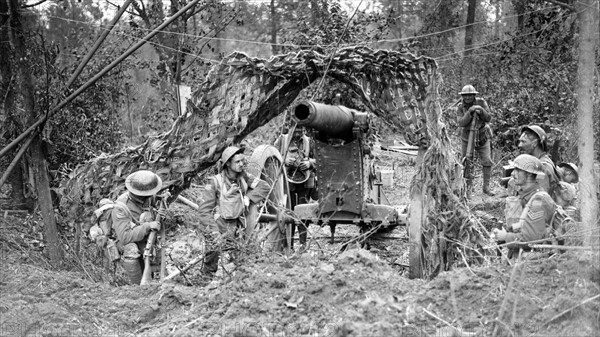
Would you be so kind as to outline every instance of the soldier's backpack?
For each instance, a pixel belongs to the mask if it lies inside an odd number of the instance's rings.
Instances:
[[[105,198],[100,200],[98,208],[93,213],[91,219],[93,226],[90,228],[89,233],[90,239],[95,242],[99,250],[103,250],[111,262],[117,261],[120,259],[120,255],[116,246],[115,238],[116,239],[114,231],[112,227],[112,221],[111,216],[112,210],[116,204],[114,201]]]
[[[574,245],[581,244],[580,239],[578,239],[577,229],[578,225],[576,221],[559,205],[555,205],[555,210],[552,217],[551,224],[551,228],[549,228],[549,235],[552,240],[554,244],[563,245],[566,243],[570,245]]]

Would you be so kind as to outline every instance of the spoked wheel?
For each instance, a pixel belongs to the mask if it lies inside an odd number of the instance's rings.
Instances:
[[[282,169],[284,162],[280,153],[273,145],[259,145],[253,152],[248,164],[248,172],[264,180],[272,187],[262,212],[277,216],[278,220],[270,221],[266,231],[265,235],[265,245],[267,249],[277,251],[282,250],[284,246],[290,247],[291,241],[291,225],[287,225],[281,220],[283,213],[290,209],[289,192],[289,187],[285,173]],[[253,228],[247,229],[247,235],[254,231],[254,225]]]

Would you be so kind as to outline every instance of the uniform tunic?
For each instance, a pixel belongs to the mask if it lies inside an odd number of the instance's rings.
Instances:
[[[144,223],[139,224],[140,215],[145,211],[149,211],[153,198],[150,198],[143,204],[129,195],[129,191],[118,197],[117,201],[114,206],[111,214],[113,227],[115,231],[117,240],[117,246],[125,257],[136,258],[141,256],[140,252],[145,248],[147,237],[151,229],[149,225]],[[132,243],[136,245],[128,245]]]
[[[508,232],[505,241],[508,243],[514,243],[507,246],[512,249],[517,249],[522,246],[517,242],[528,242],[543,239],[547,237],[547,227],[550,226],[553,214],[556,206],[550,195],[536,184],[520,191],[520,201],[523,207],[523,211],[520,218],[521,229],[516,232]]]
[[[491,147],[490,140],[486,133],[486,124],[491,121],[490,109],[486,101],[482,98],[475,98],[474,103],[466,106],[464,102],[459,104],[457,111],[458,121],[459,126],[462,127],[462,132],[461,136],[462,144],[461,148],[462,156],[465,157],[467,150],[470,131],[470,125],[473,117],[469,111],[472,106],[477,105],[481,106],[482,111],[479,115],[476,127],[479,131],[479,139],[475,140],[474,148],[477,152],[483,166],[492,166],[491,155]]]

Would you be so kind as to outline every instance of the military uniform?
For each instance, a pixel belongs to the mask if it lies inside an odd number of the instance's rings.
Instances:
[[[232,179],[223,171],[209,179],[202,192],[198,211],[200,226],[199,230],[206,240],[207,245],[204,262],[204,272],[211,274],[217,272],[220,251],[236,249],[236,238],[240,236],[239,232],[246,227],[249,202],[256,203],[264,200],[269,193],[270,187],[268,183],[247,173]],[[240,186],[241,195],[228,195],[227,191],[231,189],[233,184]]]
[[[111,216],[117,240],[117,246],[124,257],[135,259],[141,257],[141,253],[145,248],[148,235],[151,229],[148,223],[140,223],[140,217],[142,213],[151,210],[151,203],[153,199],[149,199],[142,203],[134,197],[130,196],[129,191],[119,196],[112,210]]]
[[[126,179],[125,183],[127,192],[118,197],[117,201],[111,211],[111,219],[116,238],[116,245],[120,254],[122,254],[121,264],[129,277],[132,284],[140,284],[141,279],[144,268],[144,264],[142,258],[142,252],[145,250],[148,236],[151,230],[158,230],[161,224],[155,220],[152,213],[152,209],[156,200],[155,195],[162,187],[162,181],[159,176],[150,171],[144,170],[140,170],[129,175]]]
[[[300,161],[307,160],[311,165],[305,173],[308,177],[304,182],[298,183],[294,183],[288,176],[290,194],[291,206],[292,210],[297,205],[309,203],[311,199],[316,201],[319,198],[316,186],[316,180],[315,171],[316,161],[314,158],[314,140],[303,134],[299,137],[293,137],[293,134],[283,134],[275,141],[275,145],[282,154],[287,143],[288,147],[286,154],[286,158],[298,159]],[[299,241],[301,245],[306,244],[307,238],[307,226],[303,223],[299,221],[293,224],[292,236],[297,226],[299,231]],[[287,166],[286,170],[291,169]]]
[[[473,148],[479,156],[483,169],[483,192],[490,195],[493,195],[489,186],[491,175],[491,168],[493,164],[491,157],[491,138],[492,134],[491,129],[488,124],[491,120],[490,108],[484,98],[474,97],[478,92],[470,85],[466,85],[460,93],[462,95],[472,95],[474,98],[472,102],[468,103],[463,100],[459,105],[457,111],[458,125],[462,127],[461,140],[461,152],[462,158],[466,158],[470,133],[475,132]],[[467,180],[467,186],[469,195],[473,177],[473,167],[472,163],[466,162],[464,175]],[[471,130],[471,122],[476,114],[478,118],[474,131]]]
[[[540,186],[555,200],[555,194],[560,180],[557,174],[556,168],[554,163],[547,153],[542,153],[542,155],[537,158],[541,161],[543,170],[545,175],[544,177],[540,177]]]
[[[509,244],[507,248],[516,249],[524,247],[518,242],[526,242],[539,240],[547,237],[547,227],[550,227],[553,214],[556,206],[553,200],[548,193],[538,186],[533,185],[520,191],[520,200],[523,210],[516,230],[507,233],[505,240]]]

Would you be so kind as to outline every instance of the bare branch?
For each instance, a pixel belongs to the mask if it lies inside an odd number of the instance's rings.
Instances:
[[[546,1],[556,5],[560,6],[569,10],[573,12],[577,12],[576,11],[575,7],[572,6],[562,2],[558,0],[544,0]]]
[[[22,8],[27,8],[34,7],[43,3],[49,0],[41,0],[36,3],[30,4],[26,4],[21,7]]]

